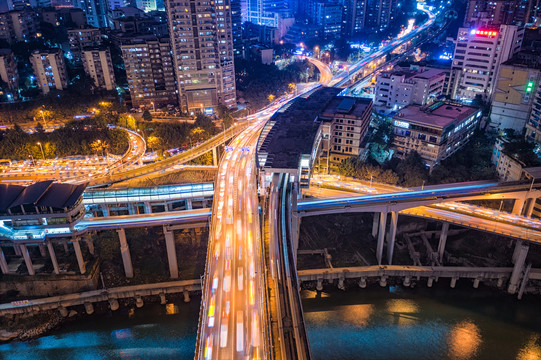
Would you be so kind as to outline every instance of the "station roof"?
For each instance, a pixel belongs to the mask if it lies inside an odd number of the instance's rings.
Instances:
[[[340,93],[343,89],[331,88],[326,87],[310,93],[306,96],[302,96],[298,98],[284,110],[280,110],[272,117],[270,121],[275,123],[271,130],[261,145],[259,151],[268,154],[264,167],[266,168],[285,169],[298,169],[301,155],[311,153],[314,140],[319,127],[318,116],[325,108],[330,101]]]
[[[28,186],[15,185],[11,184],[0,184],[0,212],[5,212],[7,209],[22,205],[29,205],[59,208],[70,207],[76,204],[87,186],[86,184],[77,185],[69,184],[55,183],[51,180],[38,182]]]

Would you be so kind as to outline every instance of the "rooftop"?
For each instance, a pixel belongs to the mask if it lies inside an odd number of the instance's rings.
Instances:
[[[424,125],[443,128],[454,122],[459,123],[478,111],[477,108],[456,104],[443,102],[439,102],[429,106],[410,105],[400,110],[399,113],[394,116],[394,119],[408,121]]]
[[[311,153],[314,140],[319,127],[318,116],[343,89],[333,88],[323,88],[316,91],[312,92],[307,96],[299,97],[283,111],[279,111],[272,117],[270,121],[275,123],[273,127],[261,145],[259,151],[269,154],[264,167],[282,169],[298,169],[301,155]],[[340,104],[340,100],[336,105]]]
[[[365,113],[365,112],[371,108],[372,99],[366,98],[358,98],[338,96],[333,98],[329,101],[327,105],[321,113],[321,117],[331,117],[337,113],[348,115],[353,118],[361,118]]]
[[[11,184],[0,184],[0,212],[5,212],[11,208],[22,205],[30,205],[57,208],[61,208],[70,207],[76,204],[86,187],[86,184],[77,185],[56,183],[50,180],[38,182],[28,186],[15,185]]]

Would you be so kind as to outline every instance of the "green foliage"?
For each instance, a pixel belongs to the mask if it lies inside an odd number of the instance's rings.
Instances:
[[[504,144],[503,148],[506,154],[514,157],[525,164],[527,168],[528,167],[533,167],[541,165],[539,159],[534,152],[535,144],[524,140],[525,139],[519,139],[521,140],[511,142]]]
[[[429,170],[425,164],[425,162],[420,155],[416,152],[411,152],[405,157],[406,158],[398,163],[395,170],[399,178],[400,185],[407,187],[414,187],[423,185],[423,183],[428,182]]]
[[[109,144],[109,152],[115,154],[123,154],[128,148],[128,136],[123,130],[117,129],[110,129],[105,126],[100,126],[92,119],[88,119],[81,121],[71,121],[63,127],[49,133],[39,131],[30,135],[24,131],[17,125],[13,128],[0,133],[0,158],[21,159],[27,159],[31,155],[37,159],[42,158],[41,149],[37,143],[41,142],[45,157],[50,158],[62,157],[74,155],[85,155],[94,153],[90,145],[93,141],[100,140]],[[37,129],[39,129],[39,123]]]
[[[315,73],[314,67],[309,62],[295,62],[281,70],[273,64],[271,65],[265,65],[255,61],[250,61],[239,59],[235,61],[236,83],[241,98],[243,98],[251,105],[252,109],[258,109],[268,104],[267,97],[270,93],[278,97],[287,92],[289,83],[296,83],[303,79],[308,80],[307,76],[314,77]]]
[[[339,164],[338,171],[340,175],[358,178],[359,179],[368,180],[380,183],[383,183],[395,185],[398,181],[398,176],[393,171],[388,169],[386,170],[379,166],[364,163],[355,157],[351,157]]]

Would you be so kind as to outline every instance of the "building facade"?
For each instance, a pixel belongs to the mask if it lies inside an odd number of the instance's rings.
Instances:
[[[85,73],[93,79],[96,87],[110,91],[115,90],[116,87],[113,66],[109,49],[97,47],[91,48],[88,47],[83,49],[82,56],[82,60]]]
[[[166,5],[174,66],[179,98],[182,111],[186,113],[207,112],[213,112],[218,105],[222,104],[230,108],[236,107],[236,99],[231,8],[229,0],[217,0],[213,2],[192,3],[188,6],[171,0],[167,0]]]
[[[99,29],[91,27],[84,27],[86,28],[72,29],[67,30],[70,49],[73,59],[78,62],[82,60],[82,52],[85,47],[93,47],[100,46],[102,43],[101,31]]]
[[[427,107],[411,105],[402,109],[393,118],[393,127],[394,133],[393,146],[399,158],[403,158],[409,153],[415,151],[425,160],[426,164],[432,168],[435,164],[451,155],[467,143],[474,132],[481,118],[481,110],[471,107],[445,102],[439,102]]]
[[[490,127],[501,130],[506,129],[513,129],[518,133],[522,133],[531,114],[541,78],[541,72],[539,68],[531,67],[515,58],[500,66],[493,95],[491,104]]]
[[[452,75],[453,87],[452,98],[464,101],[471,101],[478,96],[486,101],[491,99],[500,65],[509,59],[520,50],[524,33],[523,29],[513,25],[496,26],[479,28],[460,28],[457,36],[452,68]]]
[[[66,66],[62,49],[50,49],[41,51],[37,50],[32,53],[30,57],[30,62],[32,65],[36,80],[43,94],[49,93],[51,89],[64,90],[68,85],[68,78]]]
[[[171,46],[168,38],[157,39],[133,39],[131,44],[125,44],[121,46],[123,58],[127,76],[129,92],[130,92],[132,105],[136,107],[142,106],[151,107],[157,107],[161,105],[178,104],[173,63],[171,55]]]
[[[332,99],[318,117],[322,134],[322,142],[316,166],[318,173],[334,173],[341,162],[350,157],[358,157],[360,154],[362,141],[368,129],[370,123],[373,103],[371,99],[362,98],[344,97],[340,96]]]
[[[0,80],[5,84],[5,88],[0,87],[0,90],[2,90],[7,100],[14,100],[18,98],[19,79],[17,65],[13,53],[10,49],[0,49]]]
[[[107,27],[107,13],[109,6],[107,0],[73,0],[74,6],[75,7],[83,10],[86,15],[87,22],[88,24],[97,28]]]
[[[446,75],[444,71],[437,69],[422,69],[419,71],[414,70],[381,72],[377,75],[376,82],[376,88],[375,105],[390,108],[398,109],[412,104],[425,105],[436,100],[439,96],[443,94]]]
[[[0,38],[11,44],[18,41],[27,41],[36,37],[39,30],[39,17],[37,13],[31,9],[25,9],[23,10],[19,10],[1,13],[0,14]]]

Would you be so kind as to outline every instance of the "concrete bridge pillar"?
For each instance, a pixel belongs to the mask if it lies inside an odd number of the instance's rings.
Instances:
[[[62,306],[61,305],[58,309],[60,314],[61,314],[62,317],[66,317],[70,314],[69,313],[66,307]]]
[[[85,311],[88,315],[90,315],[94,313],[94,308],[92,303],[86,302],[84,303]]]
[[[529,249],[529,245],[522,242],[517,241],[516,250],[518,247],[517,256],[511,276],[508,288],[508,293],[512,294],[516,293],[517,289],[518,288],[524,267],[525,262]]]
[[[77,260],[78,264],[81,274],[84,274],[86,271],[85,264],[80,246],[79,240],[80,239],[76,238],[71,240],[73,241],[72,242],[74,247]]]
[[[186,198],[185,203],[186,210],[192,210],[193,208],[192,203],[192,199],[187,199]]]
[[[109,306],[112,311],[115,311],[119,309],[119,303],[117,299],[113,298],[114,299],[109,299]]]
[[[398,213],[397,211],[392,211],[391,214],[391,218],[390,227],[387,240],[387,254],[388,264],[391,265],[393,256],[395,240],[396,238],[397,229]]]
[[[375,237],[377,236],[378,232],[379,216],[380,216],[378,212],[374,213],[373,221],[372,232],[372,236]]]
[[[380,277],[379,283],[381,287],[385,287],[387,284],[387,280],[386,275],[385,277],[384,275]]]
[[[160,304],[164,305],[168,302],[167,301],[166,297],[164,293],[161,293],[159,294],[160,298]]]
[[[25,262],[29,275],[35,275],[35,271],[34,271],[32,262],[26,245],[24,244],[20,244],[19,247]]]
[[[38,244],[39,249],[41,257],[45,258],[47,256],[47,252],[44,244]]]
[[[184,302],[186,303],[190,302],[190,300],[189,291],[186,289],[183,290]]]
[[[520,199],[515,199],[514,205],[512,210],[512,214],[517,215],[521,215],[525,202],[526,199],[524,198],[518,198]]]
[[[452,277],[451,279],[450,286],[451,288],[455,288],[456,284],[456,283],[458,279],[457,277]]]
[[[64,251],[66,254],[69,253],[69,249],[68,242],[67,240],[63,240],[62,242]]]
[[[338,280],[338,289],[343,290],[345,290],[344,279],[343,275],[342,277],[341,275]]]
[[[215,146],[212,150],[213,160],[213,164],[214,166],[218,166],[218,162],[217,149]]]
[[[517,259],[519,255],[521,248],[519,245],[519,244],[521,245],[523,244],[523,240],[517,240],[515,246],[512,257],[512,263],[515,264],[516,264]]]
[[[119,236],[120,245],[120,249],[122,257],[125,274],[127,278],[132,278],[133,276],[133,269],[130,252],[129,251],[129,247],[126,240],[125,230],[122,228],[117,230],[117,232]]]
[[[529,199],[528,200],[528,204],[527,204],[525,216],[529,218],[531,218],[536,201],[536,198],[531,198]]]
[[[439,262],[442,263],[443,257],[445,250],[446,242],[448,234],[449,227],[449,223],[445,222],[444,222],[441,230],[440,237],[438,245],[438,250],[437,250]]]
[[[152,212],[152,208],[150,202],[144,202],[145,215],[146,214],[151,214]]]
[[[386,224],[387,216],[387,212],[380,212],[379,227],[378,238],[377,242],[376,253],[377,260],[379,265],[381,265],[382,261],[382,257],[384,241]]]
[[[502,287],[504,282],[504,278],[503,277],[499,277],[497,283],[497,287],[500,288]]]
[[[16,256],[22,256],[22,253],[20,247],[16,244],[13,245],[14,251]]]
[[[318,291],[322,291],[323,289],[323,285],[322,287],[323,281],[322,277],[317,279],[316,290]]]
[[[144,303],[141,297],[140,296],[136,296],[136,307],[139,308],[143,307]]]
[[[479,278],[475,278],[473,282],[473,286],[474,288],[478,288],[480,281],[480,279]]]
[[[59,267],[55,252],[53,245],[51,241],[48,241],[46,242],[48,251],[50,256],[54,271],[55,274],[59,274]]]
[[[0,247],[0,269],[2,273],[3,274],[7,274],[9,273],[9,269],[7,261],[3,252],[3,250],[1,246]]]
[[[110,216],[110,212],[109,205],[105,204],[102,204],[101,206],[101,210],[102,214],[104,217],[108,217]]]
[[[432,287],[434,279],[433,277],[429,277],[427,283],[427,285],[428,287]]]
[[[403,286],[408,287],[411,285],[411,280],[409,276],[406,276],[403,281]]]
[[[91,255],[95,255],[95,249],[93,239],[89,236],[88,235],[85,237],[85,241],[86,243],[88,248]]]
[[[361,277],[359,281],[359,287],[362,288],[366,288],[367,284],[366,279],[365,277]]]
[[[166,226],[163,226],[163,231],[165,238],[166,247],[169,267],[170,275],[171,278],[178,278],[179,276],[178,269],[178,265],[175,244],[174,235],[173,231],[168,230]]]

